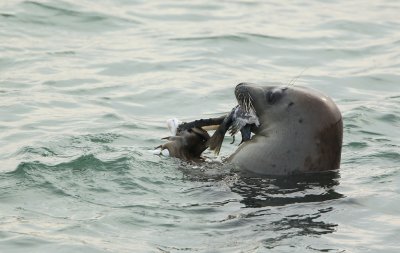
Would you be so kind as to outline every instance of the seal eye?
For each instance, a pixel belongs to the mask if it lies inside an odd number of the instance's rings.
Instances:
[[[266,98],[269,104],[273,104],[277,102],[282,96],[283,94],[282,95],[282,90],[280,89],[278,90],[269,90],[266,94]]]

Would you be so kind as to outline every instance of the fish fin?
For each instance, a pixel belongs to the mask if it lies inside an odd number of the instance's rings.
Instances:
[[[230,114],[227,116],[225,118],[213,135],[207,142],[207,144],[210,149],[210,150],[214,150],[214,152],[217,156],[219,154],[225,135],[229,128],[232,124],[233,120],[233,116],[234,110],[232,110]]]
[[[210,150],[213,150],[216,155],[218,155],[220,151],[222,144],[224,138],[225,132],[217,130],[213,135],[207,142],[208,147],[209,145]]]

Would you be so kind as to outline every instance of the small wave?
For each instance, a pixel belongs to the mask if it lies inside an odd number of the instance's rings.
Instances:
[[[49,55],[64,56],[76,55],[76,52],[74,51],[70,51],[71,50],[67,51],[60,51],[52,52],[48,52]]]
[[[109,192],[110,184],[104,184],[105,178],[110,179],[117,178],[121,181],[131,168],[132,157],[122,157],[108,161],[103,161],[97,158],[92,154],[81,156],[73,160],[53,165],[49,165],[39,161],[29,162],[21,162],[14,171],[6,173],[8,175],[23,182],[25,186],[33,186],[45,189],[51,189],[52,192],[61,192],[65,195],[75,196],[77,194],[84,194],[88,191],[93,192]],[[104,177],[104,173],[108,176]]]
[[[94,84],[98,83],[98,80],[94,79],[73,78],[72,78],[71,79],[59,80],[51,80],[43,82],[43,85],[52,86],[50,87],[57,88],[68,88],[68,90],[71,90],[72,87],[77,86],[88,86],[88,84]],[[68,54],[70,53],[66,52],[64,53]]]
[[[274,36],[272,35],[268,35],[256,33],[242,33],[247,36],[260,38],[268,40],[276,40],[280,41],[285,40],[293,40],[293,39],[285,37]]]
[[[370,157],[383,159],[387,160],[391,160],[400,163],[400,153],[398,152],[391,152],[388,151],[384,152],[380,152],[375,154],[371,154]]]
[[[14,18],[15,16],[16,15],[4,13],[0,13],[0,16],[6,18]]]
[[[220,35],[218,36],[213,36],[195,37],[188,37],[172,38],[169,40],[178,41],[228,41],[245,42],[248,40],[247,38],[243,36],[233,35]]]
[[[318,25],[320,29],[327,30],[327,29],[334,30],[339,30],[346,31],[357,34],[363,34],[370,35],[376,33],[374,34],[379,34],[384,35],[390,28],[391,27],[383,23],[372,22],[366,21],[357,21],[345,20],[337,19],[337,20],[325,22]]]
[[[121,137],[121,135],[113,133],[109,133],[105,134],[90,134],[85,137],[92,142],[97,143],[111,143],[115,141],[117,139]]]
[[[93,155],[89,155],[85,155],[78,158],[69,162],[62,163],[55,165],[49,165],[42,163],[38,161],[30,162],[23,162],[19,164],[15,170],[9,173],[16,175],[22,176],[33,175],[40,175],[40,172],[47,171],[56,171],[54,172],[61,171],[67,169],[71,169],[76,171],[83,170],[81,171],[88,169],[89,167],[95,170],[101,170],[105,168],[103,162],[98,159]],[[32,148],[28,148],[24,150],[30,150],[31,152]],[[37,148],[36,151],[37,153]]]
[[[131,168],[130,166],[131,162],[135,160],[132,156],[123,155],[119,157],[105,160],[98,159],[94,154],[85,154],[87,155],[82,155],[74,159],[68,161],[55,164],[50,164],[38,161],[26,162],[21,162],[14,171],[8,173],[19,175],[25,175],[33,173],[37,171],[40,172],[51,171],[56,172],[67,171],[80,172],[91,171],[95,172],[108,171],[114,171],[117,173],[127,171]],[[29,147],[28,150],[32,150]],[[35,149],[36,151],[39,149]]]
[[[17,152],[17,155],[31,154],[38,155],[43,157],[54,156],[58,156],[59,154],[54,150],[50,148],[46,147],[38,147],[28,146],[23,148]]]
[[[351,148],[358,149],[363,149],[368,147],[368,143],[364,142],[358,142],[354,141],[352,142],[351,142],[344,146]]]
[[[399,123],[400,121],[400,116],[396,115],[397,114],[388,113],[386,114],[385,114],[379,117],[379,119],[386,122],[395,123]]]
[[[377,132],[362,130],[361,130],[358,132],[371,136],[385,136],[382,134]]]
[[[348,123],[346,119],[343,121],[345,121],[344,128],[346,130],[361,129],[361,127],[359,125],[353,124]]]
[[[22,4],[27,11],[16,16],[20,21],[31,24],[37,24],[43,26],[55,26],[59,27],[70,28],[76,31],[82,30],[87,31],[104,31],[111,28],[122,27],[121,25],[128,23],[129,25],[141,23],[131,19],[119,17],[102,13],[75,10],[71,8],[77,9],[80,7],[71,5],[67,7],[60,5],[56,6],[52,4],[32,1],[24,1]],[[95,26],[86,24],[99,24]]]

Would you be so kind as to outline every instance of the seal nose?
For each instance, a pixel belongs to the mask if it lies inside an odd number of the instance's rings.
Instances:
[[[235,95],[238,99],[238,95],[241,94],[245,93],[247,89],[246,85],[248,84],[246,83],[239,83],[235,88]]]
[[[245,86],[247,84],[244,82],[237,84],[235,90],[239,89]]]

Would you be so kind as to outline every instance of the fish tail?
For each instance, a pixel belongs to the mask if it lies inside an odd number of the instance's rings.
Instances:
[[[214,152],[217,156],[219,154],[225,135],[229,128],[232,124],[233,120],[233,116],[234,110],[232,110],[230,114],[227,116],[225,118],[213,135],[207,142],[207,144],[210,149],[210,150],[214,150]]]

